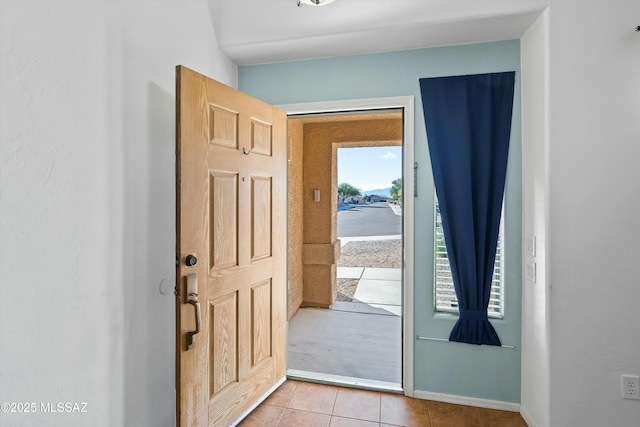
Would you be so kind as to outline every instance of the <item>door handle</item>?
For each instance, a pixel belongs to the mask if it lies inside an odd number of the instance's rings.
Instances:
[[[201,316],[200,305],[198,300],[197,285],[197,274],[193,273],[186,276],[187,282],[187,299],[186,303],[194,306],[195,321],[196,327],[194,331],[187,331],[187,350],[194,348],[196,343],[195,340],[195,335],[199,333],[201,329]]]

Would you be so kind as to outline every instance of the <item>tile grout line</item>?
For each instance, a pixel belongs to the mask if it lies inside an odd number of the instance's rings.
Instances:
[[[278,427],[284,416],[284,414],[288,408],[290,402],[293,397],[294,394],[297,389],[299,382],[294,382],[294,387],[285,405],[278,421],[275,426]]]
[[[284,416],[284,414],[287,408],[285,407],[280,415],[280,416],[277,421],[275,426],[277,427],[279,426],[281,421]]]
[[[334,400],[331,412],[329,421],[329,425],[330,425],[335,411],[335,407],[337,402],[338,395],[340,391],[340,390],[338,387],[336,390],[336,394]]]
[[[292,392],[288,399],[287,404],[286,402],[286,406],[287,408],[290,402],[293,397],[293,396],[297,389],[297,387],[299,384],[300,383],[296,381],[294,384],[294,387]]]
[[[289,409],[293,411],[295,411],[313,414],[330,416],[329,417],[329,421],[331,421],[332,416],[333,418],[333,413],[337,399],[337,395],[339,390],[338,388],[334,386],[329,386],[336,389],[336,396],[334,400],[331,413],[329,414],[321,412],[311,411],[313,410],[307,410],[292,408],[288,406],[290,402],[293,397],[293,392],[290,397],[286,407],[284,408],[285,410]],[[298,381],[294,390],[294,394],[296,389],[297,391],[297,385],[301,383]],[[278,424],[278,426],[280,422],[279,420]],[[283,413],[284,415],[284,410]]]

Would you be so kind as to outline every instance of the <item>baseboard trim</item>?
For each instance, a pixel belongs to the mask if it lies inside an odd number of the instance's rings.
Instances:
[[[430,400],[448,403],[459,404],[477,407],[502,410],[514,412],[520,412],[521,409],[520,404],[516,403],[491,400],[478,398],[430,392],[418,390],[414,390],[414,397],[421,399]]]
[[[525,408],[521,406],[520,411],[520,413],[526,424],[530,427],[538,427],[536,423],[533,419],[531,415],[529,413]]]

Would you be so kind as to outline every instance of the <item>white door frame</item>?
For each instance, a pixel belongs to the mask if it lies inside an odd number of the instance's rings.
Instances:
[[[395,109],[403,109],[403,196],[403,240],[404,244],[403,287],[403,335],[402,339],[403,351],[402,369],[403,375],[403,390],[405,395],[413,398],[414,390],[414,303],[414,207],[414,190],[415,186],[414,163],[414,96],[402,96],[398,97],[376,98],[277,105],[277,107],[285,111],[288,116],[305,114]]]

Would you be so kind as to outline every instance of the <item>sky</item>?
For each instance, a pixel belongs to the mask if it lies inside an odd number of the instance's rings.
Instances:
[[[367,191],[375,189],[384,189],[392,186],[392,181],[402,176],[402,146],[391,146],[387,147],[338,148],[338,184],[347,182],[362,191]]]

